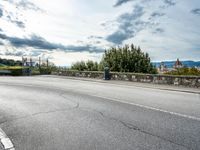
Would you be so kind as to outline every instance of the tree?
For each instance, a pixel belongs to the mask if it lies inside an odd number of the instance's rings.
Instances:
[[[82,61],[74,63],[75,64],[72,64],[71,68],[72,70],[85,71],[98,71],[99,65],[98,63],[90,60],[89,60],[86,62]]]
[[[100,61],[101,66],[103,63],[104,67],[109,67],[111,71],[120,72],[126,72],[145,73],[157,73],[156,68],[152,65],[151,60],[148,54],[143,52],[142,51],[140,47],[136,47],[132,44],[133,45],[126,45],[123,47],[116,47],[118,48],[113,47],[105,51],[101,63]]]
[[[22,64],[22,62],[21,61],[17,61],[10,59],[4,59],[0,58],[0,64],[2,64],[8,66],[21,66]]]
[[[85,71],[87,69],[86,64],[84,61],[79,61],[81,62],[77,62],[73,64],[72,65],[71,69],[74,70]]]

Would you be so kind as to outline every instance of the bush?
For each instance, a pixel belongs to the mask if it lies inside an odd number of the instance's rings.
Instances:
[[[190,68],[184,67],[185,68],[180,68],[167,73],[165,74],[172,75],[189,75],[200,76],[200,71],[197,69],[193,67],[194,68]]]
[[[22,76],[22,69],[12,69],[11,71],[11,75],[14,76]]]

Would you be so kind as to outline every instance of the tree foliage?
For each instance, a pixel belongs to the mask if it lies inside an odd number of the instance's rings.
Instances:
[[[126,72],[145,73],[156,73],[156,69],[152,64],[149,56],[148,53],[145,53],[141,51],[140,47],[135,47],[133,44],[129,46],[127,45],[126,45],[123,47],[114,48],[114,47],[107,50],[105,52],[103,56],[102,61],[98,64],[97,62],[89,61],[86,62],[82,61],[74,63],[71,68],[72,70],[87,71],[103,71],[105,67],[109,67],[111,71],[118,72]]]
[[[85,71],[98,71],[98,65],[100,65],[96,62],[89,60],[87,62],[81,61],[77,62],[73,64],[72,64],[71,68],[72,70]]]
[[[156,68],[152,65],[151,60],[148,53],[144,53],[140,48],[141,47],[136,47],[132,44],[133,45],[125,45],[124,47],[120,47],[116,48],[114,47],[107,50],[106,50],[104,55],[100,64],[104,64],[102,65],[105,66],[109,67],[111,71],[120,72],[126,72],[145,73],[156,73]]]
[[[179,68],[175,70],[168,72],[165,74],[172,75],[191,75],[200,76],[200,71],[196,68],[192,67],[194,68],[182,67],[184,68]]]
[[[4,59],[0,58],[0,64],[2,64],[8,66],[21,66],[22,64],[22,62],[21,61],[17,61],[10,59]]]

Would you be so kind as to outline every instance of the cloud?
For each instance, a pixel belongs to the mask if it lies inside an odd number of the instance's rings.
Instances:
[[[10,3],[15,5],[16,7],[21,8],[25,10],[29,10],[40,11],[44,11],[42,9],[37,6],[33,3],[28,0],[18,0],[16,3],[16,0],[5,0],[3,1],[8,1]]]
[[[164,3],[168,6],[172,6],[176,5],[176,2],[173,0],[164,0]]]
[[[163,33],[166,31],[162,28],[156,28],[153,32],[154,34]]]
[[[26,55],[26,53],[22,51],[5,51],[7,52],[3,53],[4,55],[9,56],[22,56]]]
[[[95,46],[91,45],[88,44],[79,46],[75,45],[65,45],[54,43],[49,42],[43,38],[39,36],[35,35],[31,35],[29,38],[25,38],[11,37],[4,34],[0,33],[0,39],[2,39],[10,42],[11,45],[17,48],[25,48],[30,47],[36,49],[42,49],[51,51],[54,50],[59,49],[64,51],[73,52],[82,52],[86,51],[92,53],[92,52],[99,53],[103,52],[104,50]]]
[[[93,36],[89,36],[88,39],[103,39],[103,37],[101,36],[97,36],[91,35]]]
[[[3,11],[0,7],[0,17],[4,16],[3,15]]]
[[[151,15],[151,17],[161,17],[165,15],[164,13],[160,12],[153,12]]]
[[[37,6],[33,3],[29,1],[25,0],[21,0],[18,4],[17,2],[17,6],[18,6],[26,10],[30,10],[39,11],[44,11],[42,9]]]
[[[10,13],[6,12],[9,14],[5,15],[7,19],[7,21],[8,21],[16,25],[20,28],[25,28],[25,23],[19,20],[18,19],[18,18],[13,16],[13,13]],[[0,7],[0,17],[4,16],[3,15],[3,11]]]
[[[7,16],[9,17],[7,17],[10,22],[14,24],[20,28],[25,28],[25,26],[24,22],[17,20],[11,19],[11,17]]]
[[[135,7],[131,13],[127,13],[123,14],[122,15],[118,17],[117,21],[119,24],[118,30],[111,34],[106,37],[106,40],[115,44],[122,44],[123,41],[130,38],[134,37],[136,33],[140,31],[147,23],[140,20],[140,19],[143,15],[144,14],[143,7],[139,6],[135,6]]]
[[[125,3],[132,1],[136,1],[141,3],[143,4],[134,5],[133,7],[133,11],[130,13],[125,13],[118,17],[116,21],[118,25],[117,30],[115,31],[111,34],[106,37],[106,41],[116,44],[121,44],[126,40],[132,38],[133,38],[141,31],[148,28],[155,31],[151,32],[153,33],[163,33],[165,29],[161,28],[157,28],[157,27],[160,23],[157,19],[166,15],[166,11],[165,13],[162,11],[171,6],[176,5],[176,1],[174,0],[158,0],[161,2],[157,2],[158,8],[155,9],[150,12],[145,12],[145,10],[147,10],[149,4],[152,3],[154,4],[155,1],[149,0],[143,0],[139,1],[135,0],[118,0],[114,6],[119,6]],[[148,20],[144,18],[148,16],[149,16]],[[107,25],[110,25],[105,23],[104,28]]]
[[[121,6],[123,4],[134,0],[117,0],[117,1],[114,6],[115,7]]]
[[[191,14],[192,13],[196,15],[200,15],[200,8],[196,8],[196,9],[191,10]]]

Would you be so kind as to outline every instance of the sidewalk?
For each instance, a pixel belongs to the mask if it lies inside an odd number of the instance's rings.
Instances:
[[[131,86],[147,88],[156,89],[172,91],[185,92],[189,93],[193,93],[200,94],[200,89],[198,88],[194,88],[181,86],[169,85],[157,84],[149,83],[133,82],[129,81],[113,80],[93,79],[95,78],[87,78],[73,77],[65,76],[49,75],[46,75],[41,77],[45,77],[57,78],[68,79],[77,80],[93,82],[104,83],[110,84],[121,85]]]

